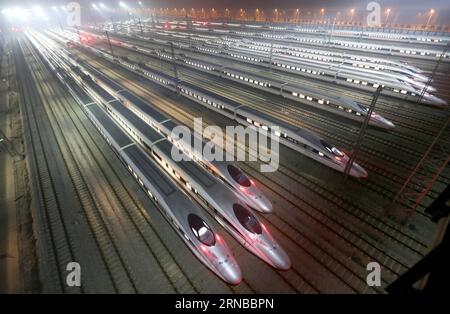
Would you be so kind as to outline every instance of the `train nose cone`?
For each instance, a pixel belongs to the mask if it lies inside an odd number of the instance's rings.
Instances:
[[[262,213],[272,213],[273,211],[273,206],[269,199],[264,195],[262,193],[258,201],[257,200],[259,208]]]
[[[368,174],[366,170],[362,167],[356,163],[353,163],[350,173],[351,176],[358,178],[367,178],[368,176]]]
[[[236,262],[227,262],[229,263],[220,264],[222,265],[218,266],[218,270],[221,274],[226,282],[230,284],[235,285],[239,284],[242,280],[242,273],[240,268]]]
[[[270,259],[272,263],[273,267],[283,270],[287,270],[291,268],[291,261],[289,257],[285,251],[279,246],[277,248],[270,251],[269,254]]]
[[[395,124],[389,120],[385,119],[384,119],[383,123],[387,126],[388,129],[393,129],[395,126]]]

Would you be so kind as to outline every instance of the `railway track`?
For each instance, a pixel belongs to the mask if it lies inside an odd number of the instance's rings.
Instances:
[[[50,95],[54,102],[52,107],[49,103],[45,104],[46,114],[69,173],[70,180],[74,185],[95,239],[105,264],[103,268],[110,276],[109,280],[98,275],[98,279],[95,284],[86,282],[85,287],[96,286],[100,291],[123,292],[171,292],[190,293],[202,291],[231,291],[221,282],[212,283],[212,287],[203,286],[213,280],[214,276],[208,273],[194,285],[190,278],[186,274],[188,269],[181,269],[179,264],[180,256],[173,257],[173,242],[170,250],[164,242],[171,242],[159,235],[152,225],[155,224],[155,217],[149,215],[136,198],[131,179],[126,182],[124,178],[130,178],[127,171],[118,167],[116,158],[106,143],[98,144],[100,137],[80,108],[76,107],[74,100],[50,84],[52,77],[44,68],[43,63],[35,64],[39,57],[35,55],[27,61],[33,65],[35,79],[42,83],[38,88],[41,96]],[[86,264],[86,273],[90,273],[88,268],[97,266],[92,261]],[[192,266],[185,257],[187,267]],[[92,275],[96,279],[97,268]],[[75,260],[81,257],[76,253]],[[88,289],[81,292],[93,292]],[[93,137],[92,130],[97,138]],[[84,242],[78,242],[79,246]]]
[[[29,75],[29,71],[26,65],[26,59],[18,43],[15,43],[15,64],[17,71],[17,78],[20,95],[20,104],[25,126],[27,156],[29,169],[34,182],[33,186],[36,187],[34,193],[38,207],[33,214],[34,219],[40,224],[38,233],[40,234],[38,245],[40,246],[39,256],[42,275],[52,279],[47,283],[43,285],[43,291],[52,292],[67,292],[64,275],[64,266],[73,260],[74,248],[69,239],[69,232],[67,228],[67,223],[62,210],[62,200],[67,198],[55,183],[55,167],[50,167],[50,163],[55,166],[57,165],[46,142],[49,138],[44,129],[39,128],[42,113],[38,111],[40,100]],[[75,288],[72,292],[82,292]]]

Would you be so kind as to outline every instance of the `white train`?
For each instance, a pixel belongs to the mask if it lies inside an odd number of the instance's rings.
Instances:
[[[74,78],[68,75],[69,71],[53,56],[53,60],[47,57],[48,49],[44,53],[41,45],[41,52],[61,80],[69,89],[72,94],[79,102],[91,120],[105,139],[136,179],[142,188],[157,206],[165,218],[196,257],[213,272],[228,284],[239,284],[242,279],[242,274],[239,266],[227,245],[220,235],[213,229],[200,208],[185,193],[181,192],[169,176],[163,172],[155,162],[103,111],[87,93],[77,86]]]

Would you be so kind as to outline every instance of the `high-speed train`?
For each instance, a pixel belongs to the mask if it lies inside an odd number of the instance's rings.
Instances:
[[[208,72],[224,78],[232,80],[287,98],[331,112],[352,119],[356,119],[367,116],[368,108],[348,98],[335,95],[328,93],[324,93],[314,89],[265,77],[260,75],[246,73],[246,72],[229,67],[224,67],[217,64],[189,57],[183,54],[178,54],[176,57],[177,62],[187,66]],[[150,56],[157,57],[167,60],[172,60],[172,56],[168,53],[148,49],[122,42],[120,46],[140,52]],[[371,125],[387,129],[392,129],[394,124],[375,112],[371,116],[369,122]]]
[[[374,91],[379,85],[383,86],[383,93],[387,95],[412,101],[416,101],[426,85],[422,82],[412,80],[404,75],[395,75],[391,74],[377,73],[369,69],[361,69],[362,71],[355,71],[344,66],[335,66],[324,63],[313,63],[308,61],[290,60],[289,58],[276,56],[272,58],[272,64],[279,70],[293,73],[308,77],[312,77],[316,79],[328,81],[341,85],[345,85],[358,88],[363,90]],[[228,56],[229,58],[236,59],[246,62],[260,65],[266,67],[270,60],[265,54],[254,52],[243,52],[237,49],[223,50],[216,49],[216,53]],[[422,99],[420,103],[441,107],[448,106],[446,101],[430,93],[435,90],[432,86],[427,86]],[[199,47],[197,50],[213,54],[214,48]]]
[[[420,69],[399,62],[377,58],[360,56],[349,54],[329,52],[308,48],[278,45],[274,45],[272,52],[293,57],[297,57],[301,60],[309,59],[308,60],[324,61],[338,65],[347,65],[356,68],[370,69],[400,75],[404,75],[413,80],[417,80],[421,82],[426,82],[430,79],[422,74]],[[270,52],[271,48],[269,43],[259,42],[248,42],[245,40],[233,46],[237,46],[255,51],[261,51]]]
[[[261,51],[243,47],[233,43],[229,48],[223,50],[223,45],[219,44],[205,43],[191,47],[182,47],[186,49],[194,49],[204,53],[219,55],[229,58],[251,63],[266,67],[271,62],[276,69],[318,79],[373,92],[379,85],[383,86],[383,94],[411,101],[416,101],[420,98],[421,103],[441,107],[447,106],[446,101],[432,94],[436,89],[428,84],[429,79],[414,68],[406,65],[386,62],[382,63],[377,59],[353,56],[349,59],[345,58],[329,62],[324,57],[308,59],[298,53],[291,55],[278,54],[271,59]],[[116,44],[145,53],[155,54],[160,57],[171,61],[171,55],[162,51],[152,51],[122,42]],[[420,96],[424,89],[423,97]],[[364,110],[359,110],[361,115]]]
[[[206,32],[219,35],[227,34],[229,36],[245,37],[255,39],[264,39],[275,38],[276,40],[283,41],[283,44],[296,43],[300,42],[314,46],[324,46],[343,49],[376,53],[378,54],[389,55],[435,60],[441,57],[442,51],[438,49],[433,49],[426,47],[422,48],[416,47],[410,48],[406,46],[395,46],[403,44],[401,42],[393,44],[389,42],[376,44],[368,42],[361,42],[349,40],[345,40],[336,36],[328,36],[324,33],[318,34],[310,33],[309,36],[298,36],[298,34],[285,32],[286,27],[268,27],[277,30],[284,30],[284,33],[275,33],[271,31],[255,31],[255,28],[249,29],[220,29],[209,27],[194,26],[191,31]],[[450,53],[448,52],[442,56],[444,61],[450,61]],[[428,38],[421,38],[422,41],[426,42]]]
[[[179,89],[182,95],[212,110],[214,110],[240,123],[247,124],[250,119],[257,128],[270,130],[270,126],[280,126],[280,132],[275,132],[275,135],[279,137],[281,143],[329,167],[338,171],[343,172],[349,159],[348,155],[311,132],[288,124],[275,118],[269,117],[260,112],[248,107],[244,106],[229,99],[205,90],[201,88],[185,82],[181,82],[176,85],[172,77],[140,64],[115,58],[106,53],[92,47],[86,47],[91,51],[113,62],[120,64],[128,69],[133,70],[152,81],[171,89],[175,91]],[[354,177],[359,178],[365,178],[369,175],[359,164],[353,163],[349,174]],[[271,122],[263,125],[262,121]],[[239,109],[239,117],[236,111]]]
[[[144,64],[128,61],[113,57],[109,53],[93,47],[83,46],[95,54],[100,56],[110,61],[121,65],[127,69],[133,71],[158,84],[175,91],[180,90],[182,95],[210,109],[218,112],[240,123],[249,124],[248,120],[258,128],[270,130],[270,126],[280,126],[280,132],[275,132],[275,136],[279,137],[281,143],[337,171],[343,172],[349,159],[349,156],[333,145],[329,144],[314,133],[288,124],[275,118],[269,117],[256,110],[242,105],[217,94],[212,93],[201,88],[185,82],[179,82],[175,84],[173,77],[153,69],[149,68]],[[356,178],[365,178],[369,175],[366,170],[356,163],[353,163],[349,173],[352,176]],[[269,121],[272,124],[261,124],[258,120]],[[240,117],[237,116],[236,109],[239,109]],[[259,114],[261,118],[255,119]]]
[[[137,142],[141,144],[153,159],[188,192],[196,194],[204,206],[216,220],[248,250],[272,266],[278,269],[289,269],[291,263],[287,254],[272,236],[268,230],[236,195],[229,187],[225,186],[214,176],[192,160],[183,160],[182,155],[180,161],[173,161],[171,155],[173,143],[154,129],[148,127],[147,123],[102,88],[91,75],[87,73],[78,66],[71,65],[71,72],[78,75],[80,86],[84,86],[92,96],[103,104],[114,120],[126,130]],[[123,92],[125,96],[131,94]]]
[[[142,188],[158,207],[163,215],[180,237],[199,260],[224,281],[230,284],[239,284],[242,279],[242,274],[239,266],[227,245],[220,235],[216,233],[199,207],[185,193],[180,191],[176,185],[142,149],[96,104],[94,100],[80,88],[76,84],[62,67],[49,59],[44,52],[40,49],[41,54],[46,58],[64,84],[68,87],[73,96],[78,100],[89,117],[112,148],[136,179]],[[36,46],[38,43],[33,41]]]
[[[450,53],[448,52],[442,55],[442,50],[439,50],[427,48],[412,48],[401,46],[397,46],[390,44],[378,44],[345,40],[334,38],[332,39],[322,34],[315,36],[300,36],[293,34],[283,33],[283,34],[268,32],[258,32],[247,30],[229,30],[228,33],[231,36],[241,36],[254,39],[258,39],[262,38],[269,39],[273,38],[286,44],[299,42],[314,46],[322,46],[326,45],[329,48],[339,48],[348,50],[361,51],[365,52],[370,51],[373,53],[384,55],[390,55],[408,57],[422,59],[435,60],[441,58],[441,54],[444,61],[450,61]],[[204,29],[197,27],[193,28],[198,31],[208,31],[214,33],[216,29]],[[223,34],[223,31],[217,33]]]
[[[350,99],[328,93],[324,93],[314,89],[270,78],[260,75],[247,73],[232,67],[224,67],[219,65],[188,57],[184,55],[179,55],[178,60],[184,63],[188,66],[202,70],[210,73],[217,74],[222,77],[248,85],[261,90],[310,105],[347,117],[351,119],[358,117],[365,117],[368,112],[368,108]],[[387,129],[392,129],[395,125],[390,121],[378,114],[373,112],[368,123],[375,126]]]
[[[214,176],[192,160],[173,161],[171,155],[173,144],[167,138],[151,128],[141,119],[134,114],[131,110],[125,107],[121,103],[115,102],[108,103],[107,98],[102,101],[116,120],[140,143],[144,146],[146,151],[176,180],[188,191],[196,195],[210,213],[240,244],[273,267],[279,269],[289,269],[291,264],[289,257],[283,249],[272,236],[269,231],[239,198],[231,189],[224,185]],[[88,81],[86,83],[92,86]]]
[[[273,207],[270,201],[256,184],[256,181],[248,177],[235,163],[227,161],[205,160],[201,159],[202,151],[198,152],[195,146],[194,153],[197,161],[205,168],[234,190],[244,202],[252,208],[263,213],[269,213],[273,211]],[[117,98],[119,99],[147,123],[169,139],[173,129],[177,124],[167,116],[156,109],[154,105],[148,102],[144,102],[140,99],[129,93],[124,91],[122,87],[88,64],[78,61],[81,64],[91,73],[93,73],[99,80],[99,84]],[[168,76],[160,76],[152,75],[151,79],[166,87],[172,84],[173,79]]]
[[[386,31],[386,28],[369,30],[361,28],[359,29],[352,29],[347,26],[335,26],[331,31],[328,24],[325,26],[318,24],[299,25],[301,26],[293,25],[274,26],[267,24],[261,23],[249,24],[241,24],[221,22],[211,22],[207,25],[217,27],[213,30],[217,30],[223,28],[227,30],[234,28],[238,28],[242,30],[249,29],[271,30],[269,29],[280,30],[286,32],[301,33],[306,35],[313,34],[321,35],[330,34],[337,37],[362,38],[411,43],[442,44],[449,40],[449,37],[445,37],[444,35],[433,35],[426,31],[416,32],[406,32],[408,33]],[[186,25],[186,21],[169,21],[170,24],[175,25]],[[201,21],[192,21],[192,25],[199,26],[206,25]]]

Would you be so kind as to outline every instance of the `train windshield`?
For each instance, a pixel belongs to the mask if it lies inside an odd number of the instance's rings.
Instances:
[[[334,155],[339,157],[343,157],[344,155],[340,150],[335,147],[332,146],[323,140],[320,140],[321,144],[330,152],[334,154]]]
[[[233,207],[234,212],[240,223],[249,231],[255,234],[261,234],[262,232],[262,228],[258,220],[253,216],[251,212],[239,204],[234,204]]]
[[[191,229],[196,238],[202,243],[208,246],[213,246],[215,243],[215,237],[213,232],[209,226],[207,225],[205,221],[198,216],[194,214],[189,214],[188,218],[188,222]]]
[[[232,165],[228,165],[227,167],[228,171],[232,177],[236,182],[242,186],[246,187],[250,187],[251,186],[251,182],[247,176],[238,168]]]
[[[359,104],[357,104],[360,109],[364,112],[368,112],[369,110],[370,109],[366,107]]]

